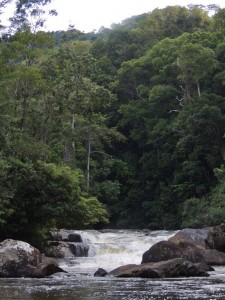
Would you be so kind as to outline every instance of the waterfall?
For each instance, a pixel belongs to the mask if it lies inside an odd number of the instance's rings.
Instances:
[[[83,242],[89,246],[89,250],[88,257],[77,257],[73,259],[63,261],[60,265],[69,272],[78,273],[92,273],[99,268],[103,268],[108,272],[122,265],[129,264],[140,264],[142,259],[142,254],[150,248],[154,244],[160,241],[165,240],[174,235],[175,231],[159,231],[125,230],[110,230],[106,231],[87,230],[83,231],[71,231],[71,234],[75,232],[81,235]]]
[[[210,277],[187,277],[155,279],[141,278],[132,278],[100,277],[94,277],[94,273],[99,267],[104,269],[108,272],[124,264],[140,264],[142,258],[142,254],[154,244],[162,240],[166,240],[177,232],[169,231],[150,231],[132,230],[86,231],[64,230],[65,236],[69,233],[79,233],[89,249],[89,257],[68,257],[60,260],[60,266],[69,273],[57,273],[51,276],[39,279],[29,278],[2,278],[0,281],[0,299],[16,300],[26,300],[38,299],[47,300],[52,299],[69,300],[73,299],[80,300],[138,300],[142,299],[148,300],[152,299],[157,300],[169,299],[178,300],[184,299],[189,300],[197,299],[206,300],[212,299],[225,300],[225,267],[216,266],[214,271],[210,273]],[[81,243],[80,248],[87,246]],[[77,245],[80,242],[73,243]]]

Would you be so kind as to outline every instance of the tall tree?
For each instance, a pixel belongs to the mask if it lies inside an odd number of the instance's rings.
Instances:
[[[50,1],[52,0],[16,0],[16,10],[14,15],[11,19],[10,17],[11,25],[14,29],[22,31],[27,29],[25,28],[29,27],[32,31],[32,32],[36,32],[41,28],[44,26],[45,19],[44,16],[46,12],[42,7],[52,2]],[[48,13],[50,15],[57,15],[57,12],[54,10],[49,10]]]
[[[193,97],[196,93],[200,98],[201,94],[200,80],[206,75],[215,67],[216,63],[215,56],[213,50],[209,48],[206,48],[201,45],[189,43],[184,43],[179,52],[177,62],[179,68],[180,68],[181,72],[178,77],[184,84],[182,88],[185,99],[194,100]]]

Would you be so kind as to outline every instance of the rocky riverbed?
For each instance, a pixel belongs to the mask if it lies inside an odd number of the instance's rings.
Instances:
[[[107,271],[103,269],[103,272],[96,272],[95,276],[139,277],[142,278],[166,278],[200,276],[209,276],[208,272],[213,270],[212,265],[225,265],[225,226],[221,225],[216,227],[200,229],[185,229],[178,232],[167,240],[158,241],[142,254],[142,259],[141,264],[131,264],[119,266],[114,270]],[[63,230],[49,233],[50,239],[44,251],[44,255],[38,250],[30,245],[21,241],[5,240],[0,243],[0,277],[43,277],[51,275],[57,272],[65,272],[56,262],[53,258],[61,259],[79,257],[87,257],[91,246],[84,242],[82,237],[78,232]],[[148,236],[148,231],[144,236]]]

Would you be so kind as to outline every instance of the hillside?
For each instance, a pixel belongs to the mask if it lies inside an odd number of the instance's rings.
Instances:
[[[103,28],[98,32],[84,34],[73,28],[67,31],[46,33],[40,30],[34,32],[29,24],[23,24],[9,36],[2,36],[0,45],[1,67],[0,86],[1,92],[0,137],[0,232],[2,236],[23,238],[29,240],[45,234],[50,227],[84,228],[103,227],[166,229],[176,229],[186,226],[195,227],[215,225],[224,221],[225,173],[224,169],[225,133],[225,79],[224,69],[225,59],[224,20],[225,10],[214,6],[206,7],[192,6],[188,7],[171,6],[125,20],[109,29]]]

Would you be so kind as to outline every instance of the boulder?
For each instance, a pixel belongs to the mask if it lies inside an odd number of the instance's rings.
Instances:
[[[198,249],[205,249],[205,241],[210,230],[210,228],[197,229],[193,229],[187,228],[185,229],[183,229],[178,232],[172,237],[168,239],[168,241],[178,244],[181,242],[185,242],[194,244]]]
[[[83,241],[80,234],[76,233],[72,233],[68,235],[68,241],[70,242],[83,243]]]
[[[110,272],[109,274],[118,277],[130,277],[151,278],[173,278],[177,277],[208,276],[210,275],[199,265],[196,265],[188,261],[181,258],[175,258],[175,259],[153,263],[147,263],[139,265],[126,265],[118,268]]]
[[[208,272],[209,271],[215,271],[215,269],[210,265],[203,262],[201,263],[194,263],[195,266],[200,268]]]
[[[69,240],[67,239],[68,235],[68,234],[62,230],[56,231],[58,230],[51,230],[53,231],[49,231],[48,234],[48,239],[51,241],[62,241]]]
[[[66,230],[62,229],[57,231],[55,230],[53,230],[48,233],[49,239],[49,240],[53,241],[76,242],[83,242],[81,235],[75,232],[73,232]]]
[[[68,245],[70,250],[74,256],[79,257],[86,257],[88,256],[89,246],[87,244],[83,243],[69,243],[68,241]]]
[[[155,244],[148,250],[143,254],[141,263],[155,262],[164,261],[171,259],[177,258],[181,257],[181,251],[179,247],[175,244],[171,242],[167,241],[162,241]]]
[[[54,262],[51,263],[40,263],[32,272],[30,277],[37,278],[42,278],[48,276],[49,276],[58,272],[61,272],[68,273],[61,268]]]
[[[98,269],[94,274],[95,277],[103,277],[107,275],[109,273],[107,271],[101,268],[98,268]]]
[[[44,253],[47,257],[60,258],[65,258],[74,257],[74,255],[70,249],[69,244],[65,242],[55,241],[51,242],[49,242],[49,245],[44,249]]]
[[[58,258],[68,258],[76,256],[77,257],[87,257],[88,255],[89,247],[87,244],[83,243],[64,242],[60,241],[51,241],[48,246],[44,249],[44,253],[47,257]]]
[[[141,263],[157,262],[170,260],[176,258],[182,258],[191,262],[196,263],[204,262],[204,259],[200,251],[196,248],[194,244],[185,242],[181,242],[178,244],[168,241],[162,241],[155,244],[148,250],[143,254]]]
[[[206,263],[206,264],[211,265],[224,266],[225,264],[225,253],[219,251],[215,249],[206,249],[201,251],[202,255]]]
[[[221,226],[216,226],[214,227],[209,231],[207,236],[205,240],[206,248],[211,249],[215,249],[221,252],[225,252],[225,225],[219,225]]]
[[[158,272],[154,270],[154,263],[150,263],[146,264],[140,265],[131,264],[125,265],[117,268],[108,273],[108,275],[112,275],[116,277],[131,277],[150,278],[160,278],[160,276]]]
[[[40,252],[29,244],[24,242],[10,239],[7,239],[0,243],[0,277],[30,277],[33,271],[41,261],[41,256]]]

